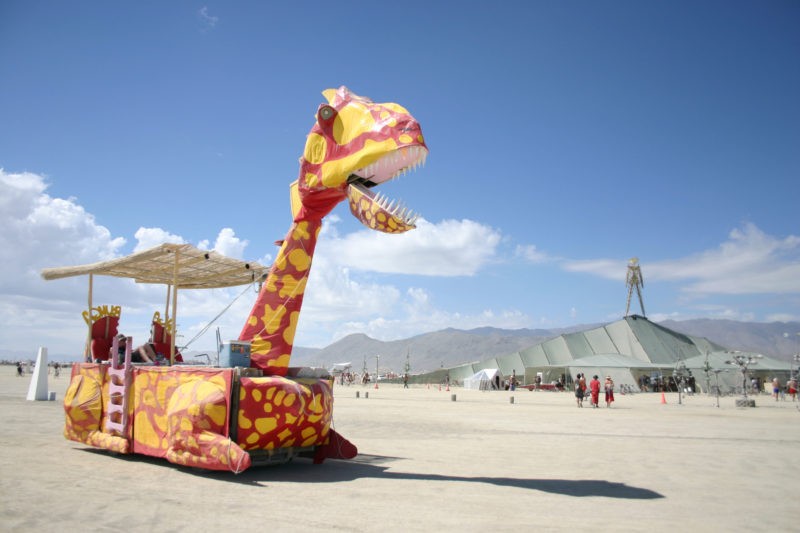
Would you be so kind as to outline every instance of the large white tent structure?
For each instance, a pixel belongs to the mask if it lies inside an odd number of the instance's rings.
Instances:
[[[560,382],[569,388],[576,374],[605,376],[610,375],[617,385],[624,385],[638,391],[643,381],[661,380],[670,387],[675,368],[682,366],[689,370],[696,389],[705,391],[718,385],[722,392],[727,393],[741,390],[744,377],[738,366],[730,361],[737,355],[749,356],[758,361],[748,368],[748,378],[758,378],[763,382],[778,377],[783,384],[790,375],[791,364],[757,354],[732,351],[705,338],[685,335],[654,323],[642,316],[630,315],[618,321],[592,329],[562,335],[510,354],[448,369],[451,381],[465,382],[484,369],[497,369],[501,375],[511,376],[514,372],[524,385],[534,383],[536,376],[541,375],[544,384]]]

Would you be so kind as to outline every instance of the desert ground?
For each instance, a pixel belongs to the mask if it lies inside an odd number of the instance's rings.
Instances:
[[[17,378],[14,366],[1,366],[0,371],[0,531],[303,531],[523,531],[537,528],[552,531],[598,530],[613,531],[797,531],[799,527],[800,413],[795,403],[758,395],[755,408],[736,408],[734,397],[715,398],[703,395],[684,396],[680,405],[677,393],[666,395],[662,404],[660,393],[619,395],[610,409],[577,408],[571,393],[518,390],[493,392],[415,385],[408,389],[390,384],[335,387],[334,428],[359,447],[359,455],[352,461],[327,461],[320,466],[299,458],[285,465],[253,468],[238,475],[189,469],[144,456],[120,456],[63,439],[63,400],[69,373],[49,377],[49,390],[56,393],[56,401],[26,401],[30,377]]]

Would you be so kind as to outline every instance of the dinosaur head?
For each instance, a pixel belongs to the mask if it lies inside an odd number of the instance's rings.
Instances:
[[[343,86],[338,89],[328,89],[322,93],[329,103],[320,105],[316,115],[316,122],[308,136],[300,165],[300,175],[292,187],[292,207],[295,220],[324,217],[338,203],[348,197],[352,214],[369,228],[391,233],[403,232],[413,228],[417,216],[401,205],[373,192],[373,188],[424,163],[428,151],[419,125],[406,109],[396,103],[374,103],[369,99],[356,95]]]

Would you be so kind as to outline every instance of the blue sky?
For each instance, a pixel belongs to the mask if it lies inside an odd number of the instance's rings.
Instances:
[[[48,347],[51,354],[80,354],[85,333],[80,313],[87,303],[87,278],[43,282],[41,268],[96,262],[165,242],[185,242],[269,265],[290,223],[288,189],[323,90],[344,85],[365,97],[404,104],[421,123],[431,153],[424,168],[382,187],[382,192],[407,204],[423,217],[416,230],[401,236],[372,233],[357,222],[343,204],[329,216],[319,242],[295,344],[322,347],[352,332],[390,341],[448,327],[548,328],[616,320],[625,313],[627,259],[639,256],[644,278],[645,308],[651,319],[725,318],[752,321],[800,321],[800,4],[796,2],[677,1],[417,2],[390,3],[336,2],[46,2],[5,0],[0,9],[0,353]],[[210,349],[218,326],[224,338],[236,338],[254,298],[252,289],[181,292],[177,323],[184,343],[234,300],[233,306],[189,349]],[[123,305],[122,330],[143,342],[151,312],[164,306],[163,288],[99,278],[95,284],[94,302]]]

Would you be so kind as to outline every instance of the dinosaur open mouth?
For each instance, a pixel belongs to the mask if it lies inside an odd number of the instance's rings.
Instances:
[[[368,227],[384,232],[395,233],[403,232],[414,228],[418,216],[400,202],[392,201],[386,197],[375,193],[371,189],[380,184],[397,177],[424,164],[428,152],[426,148],[417,146],[402,147],[365,167],[354,172],[348,179],[348,195],[351,213]]]

